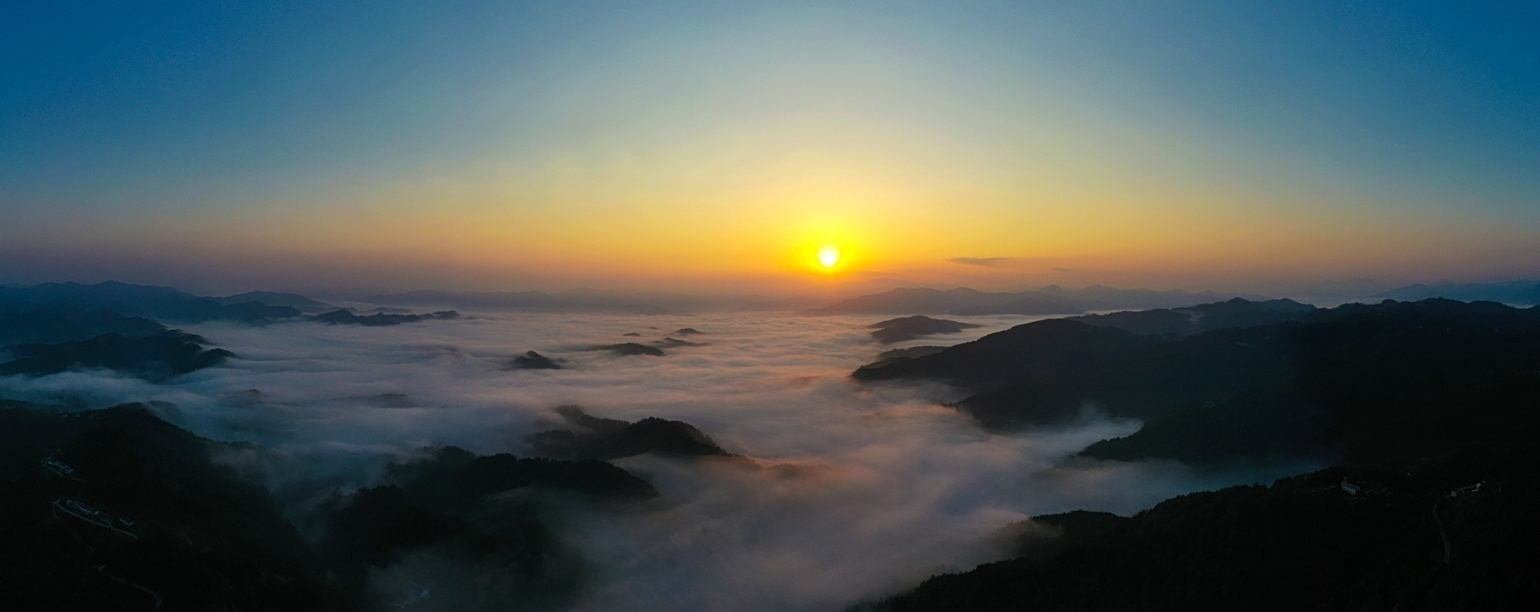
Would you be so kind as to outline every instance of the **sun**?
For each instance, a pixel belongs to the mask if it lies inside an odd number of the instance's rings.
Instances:
[[[839,249],[832,245],[824,245],[818,250],[817,257],[820,264],[825,268],[832,268],[839,263],[841,256]]]

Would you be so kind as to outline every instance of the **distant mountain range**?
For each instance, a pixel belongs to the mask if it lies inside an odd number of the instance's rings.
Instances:
[[[1227,301],[1181,308],[1115,312],[1106,314],[1077,316],[1069,319],[1100,327],[1111,327],[1142,334],[1192,334],[1231,327],[1246,327],[1276,323],[1300,318],[1317,309],[1313,306],[1287,299],[1269,300],[1256,302],[1235,298]]]
[[[166,327],[161,321],[188,323],[227,321],[258,324],[297,317],[301,311],[289,305],[272,305],[239,298],[205,298],[167,288],[108,282],[91,285],[68,283],[0,287],[0,356],[0,374],[38,376],[78,369],[107,369],[157,382],[218,364],[234,355],[227,350],[206,348],[208,339]],[[279,294],[264,294],[268,299]]]
[[[977,315],[1014,314],[1021,315],[1075,315],[1092,311],[1182,307],[1240,297],[1253,300],[1262,300],[1266,297],[1248,294],[1232,293],[1116,289],[1099,285],[1078,289],[1066,289],[1053,284],[1042,289],[1010,293],[993,293],[967,288],[944,290],[921,288],[903,288],[848,299],[810,310],[811,314],[922,314]]]
[[[1441,298],[1465,301],[1490,301],[1518,305],[1531,305],[1540,304],[1540,281],[1528,280],[1519,280],[1499,283],[1464,283],[1440,282],[1429,285],[1421,284],[1413,284],[1379,294],[1376,297],[1406,301],[1411,301],[1432,298]]]
[[[1333,456],[1360,466],[1396,463],[1499,437],[1534,418],[1528,408],[1540,399],[1540,307],[1520,309],[1489,302],[1468,303],[1436,299],[1314,309],[1290,303],[1280,312],[1263,305],[1233,302],[1197,307],[1194,312],[1251,314],[1198,333],[1178,333],[1133,317],[1153,314],[1158,323],[1169,319],[1159,311],[1090,320],[1052,319],[1022,325],[928,355],[885,361],[858,369],[852,376],[861,381],[928,379],[947,381],[974,393],[956,406],[988,427],[1007,428],[1063,422],[1092,405],[1112,416],[1144,419],[1145,427],[1129,437],[1091,446],[1088,456],[1112,459],[1166,458],[1201,463]],[[1121,321],[1134,323],[1126,330],[1107,324]]]
[[[189,323],[221,320],[257,323],[300,316],[300,309],[286,305],[275,305],[263,302],[201,297],[169,288],[137,285],[109,281],[97,284],[55,283],[26,286],[0,286],[0,312],[18,312],[44,310],[71,311],[88,311],[108,310],[122,316],[147,318],[161,321]]]
[[[1007,314],[1043,316],[1084,314],[1089,312],[1158,309],[1175,309],[1239,298],[1254,302],[1268,301],[1268,297],[1251,293],[1205,291],[1121,289],[1097,285],[1076,290],[1050,285],[1040,289],[1017,292],[989,292],[963,287],[946,290],[923,288],[902,288],[855,297],[808,309],[809,314],[903,314],[990,315]],[[1491,301],[1515,305],[1540,305],[1540,281],[1524,280],[1494,283],[1452,283],[1414,284],[1387,291],[1380,291],[1385,286],[1366,279],[1352,281],[1317,283],[1299,294],[1305,297],[1324,295],[1337,302],[1342,298],[1409,301],[1438,298],[1466,301]]]
[[[458,292],[424,290],[393,294],[359,296],[360,301],[391,306],[425,306],[479,309],[584,312],[601,312],[627,314],[668,314],[669,310],[624,294],[592,291],[578,291],[555,294],[536,291],[506,292]]]
[[[1221,610],[1535,609],[1540,590],[1530,576],[1540,561],[1540,531],[1532,526],[1540,500],[1540,307],[1517,308],[1496,303],[1432,299],[1317,309],[1291,302],[1207,304],[1191,308],[1032,322],[929,354],[891,356],[854,372],[857,381],[943,379],[974,393],[955,406],[990,428],[1016,428],[1064,422],[1091,410],[1145,421],[1137,433],[1092,444],[1058,469],[1100,469],[1098,462],[1165,460],[1206,468],[1333,464],[1337,466],[1277,481],[1270,486],[1242,486],[1175,497],[1131,517],[1085,512],[1041,516],[1017,526],[1012,557],[959,573],[936,575],[907,593],[853,609],[867,611],[1137,609]]]
[[[266,291],[253,291],[225,297],[213,298],[218,303],[228,306],[254,302],[270,306],[285,307],[291,307],[303,313],[312,314],[336,309],[335,306],[315,300],[300,294]]]
[[[377,486],[344,492],[328,484],[305,490],[304,504],[246,480],[226,461],[233,453],[283,466],[295,460],[250,444],[226,444],[201,438],[162,420],[142,404],[73,413],[0,399],[0,517],[0,540],[15,561],[2,583],[8,586],[7,609],[137,610],[142,609],[211,610],[568,609],[589,584],[592,562],[557,532],[563,524],[552,519],[574,508],[617,516],[625,507],[659,497],[648,481],[604,461],[519,458],[508,454],[479,455],[454,447],[426,448],[390,463]],[[496,579],[468,580],[447,572],[417,572],[386,591],[373,588],[375,576],[412,555],[430,555],[458,572],[477,572]],[[175,415],[175,407],[164,403],[158,408]]]

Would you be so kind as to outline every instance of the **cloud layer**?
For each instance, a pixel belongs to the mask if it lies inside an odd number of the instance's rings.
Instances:
[[[455,444],[480,453],[529,453],[524,436],[560,423],[551,407],[577,403],[596,416],[631,420],[652,416],[689,421],[750,462],[687,462],[643,456],[615,462],[654,483],[665,502],[618,518],[572,514],[564,519],[568,536],[595,565],[595,585],[581,609],[830,609],[905,587],[934,572],[966,568],[1001,554],[989,537],[1007,524],[1033,515],[1081,508],[1131,513],[1172,495],[1271,475],[1195,473],[1175,465],[1059,465],[1064,458],[1098,439],[1131,433],[1139,424],[1087,417],[1078,425],[1015,435],[988,434],[939,402],[958,399],[956,391],[940,385],[856,386],[846,375],[882,350],[867,334],[868,318],[775,315],[627,316],[504,313],[386,328],[290,323],[262,327],[210,324],[190,328],[241,357],[161,386],[100,373],[67,373],[35,379],[0,378],[0,395],[98,408],[122,401],[154,401],[165,418],[213,439],[255,442],[297,459],[304,471],[268,477],[319,479],[342,486],[367,486],[387,457],[424,444]],[[659,341],[683,326],[706,332],[690,339],[706,345],[671,348],[664,357],[622,356],[585,349],[618,341]],[[530,349],[566,360],[571,369],[508,371],[503,362]],[[982,327],[939,339],[957,343],[1027,321],[1020,317],[974,317]]]

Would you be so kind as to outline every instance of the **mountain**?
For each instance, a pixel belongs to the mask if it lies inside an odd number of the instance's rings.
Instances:
[[[333,309],[336,307],[299,294],[265,291],[253,291],[245,293],[211,299],[223,305],[230,306],[248,303],[257,303],[269,306],[291,307],[303,313],[313,314]]]
[[[880,343],[886,345],[905,341],[929,335],[961,333],[964,329],[977,328],[978,325],[943,319],[936,319],[920,315],[886,320],[868,326],[874,330],[869,334]]]
[[[1498,283],[1461,284],[1445,281],[1430,285],[1416,284],[1406,286],[1382,293],[1376,297],[1400,300],[1418,300],[1432,298],[1443,298],[1464,301],[1489,301],[1520,305],[1531,305],[1540,304],[1540,283],[1531,279]]]
[[[1257,302],[1236,298],[1227,301],[1181,308],[1129,311],[1073,317],[1069,319],[1097,326],[1111,327],[1142,334],[1191,334],[1231,327],[1246,327],[1272,324],[1299,318],[1316,309],[1312,306],[1287,299],[1280,299]]]
[[[1540,531],[1532,527],[1532,513],[1540,504],[1540,364],[1540,307],[1520,309],[1493,303],[1433,299],[1306,311],[1282,322],[1180,334],[1149,335],[1066,320],[1034,322],[936,353],[857,371],[858,380],[921,377],[948,379],[980,392],[957,406],[989,423],[1009,426],[1067,417],[1078,403],[1147,420],[1136,434],[1092,444],[1060,469],[1080,469],[1089,461],[1175,460],[1204,467],[1308,459],[1337,466],[1280,480],[1269,486],[1242,486],[1175,497],[1131,517],[1081,512],[1037,517],[1010,530],[1021,534],[1009,558],[963,572],[934,576],[907,592],[853,610],[1188,609],[1536,609],[1540,590],[1528,575],[1540,562]]]
[[[638,343],[630,342],[616,344],[595,346],[588,350],[597,351],[607,351],[622,356],[664,356],[665,352],[659,348]]]
[[[655,498],[659,494],[648,483],[622,469],[600,460],[583,459],[572,461],[538,458],[522,458],[507,454],[480,456],[453,446],[428,449],[426,456],[410,458],[393,464],[388,468],[384,484],[399,487],[425,504],[450,510],[465,509],[497,494],[523,487],[532,487],[577,494],[598,500],[629,502]]]
[[[16,359],[0,364],[0,374],[47,375],[74,369],[108,369],[135,376],[154,382],[161,382],[180,375],[219,364],[235,354],[223,349],[206,349],[207,339],[174,329],[141,337],[126,337],[112,332],[86,340],[51,344],[24,344],[11,346],[8,350]]]
[[[1497,439],[1484,451],[1413,462],[1385,471],[1330,469],[1281,480],[1269,486],[1246,486],[1179,496],[1128,518],[1081,512],[1037,517],[1013,558],[980,566],[969,571],[932,577],[908,593],[854,609],[871,611],[1026,610],[1522,610],[1540,607],[1540,588],[1530,574],[1540,563],[1540,531],[1531,526],[1540,498],[1540,429],[1531,428]]]
[[[299,316],[300,310],[287,306],[272,306],[255,302],[224,304],[215,299],[200,297],[168,288],[134,285],[110,281],[91,285],[72,283],[55,283],[27,286],[0,286],[0,312],[47,310],[92,311],[107,310],[128,317],[141,317],[163,321],[192,323],[215,320],[260,323]]]
[[[454,310],[436,312],[425,314],[390,314],[380,313],[364,316],[358,315],[343,308],[309,317],[310,321],[321,322],[330,325],[356,325],[373,327],[380,326],[392,326],[408,323],[414,323],[429,320],[452,320],[460,318],[460,314]]]
[[[852,376],[863,382],[899,379],[936,379],[950,382],[974,393],[955,406],[988,427],[1008,428],[1066,421],[1092,406],[1112,416],[1146,420],[1144,428],[1126,439],[1088,448],[1088,456],[1117,459],[1172,458],[1208,463],[1331,455],[1350,465],[1379,465],[1440,453],[1501,434],[1525,423],[1540,397],[1540,308],[1518,309],[1494,303],[1428,300],[1345,306],[1310,312],[1297,320],[1251,327],[1218,329],[1184,336],[1140,334],[1068,320],[1048,320],[1026,324],[936,353],[858,369]]]
[[[78,413],[58,413],[42,406],[0,400],[0,542],[21,562],[0,575],[8,609],[337,610],[422,609],[567,609],[591,579],[590,565],[550,519],[578,504],[594,510],[618,509],[658,497],[651,484],[605,462],[517,458],[506,454],[481,456],[453,447],[425,449],[390,463],[375,485],[346,493],[326,484],[294,490],[288,505],[235,470],[274,460],[264,448],[202,439],[161,420],[140,404]]]
[[[666,456],[691,458],[698,457],[732,457],[707,435],[688,423],[651,417],[635,422],[595,417],[587,414],[579,406],[562,406],[556,410],[573,428],[549,430],[532,435],[528,440],[541,454],[558,458],[608,460],[648,453]]]
[[[535,351],[531,350],[523,354],[514,356],[505,362],[504,369],[511,370],[534,369],[564,369],[558,362]]]
[[[812,314],[903,313],[970,315],[1016,314],[1021,315],[1072,315],[1094,310],[1153,308],[1173,308],[1238,297],[1250,299],[1267,299],[1257,296],[1208,292],[1195,293],[1183,291],[1126,290],[1094,285],[1076,291],[1051,285],[1038,290],[1013,293],[990,293],[967,288],[944,290],[921,288],[903,288],[847,299],[810,310]]]
[[[467,309],[489,309],[576,312],[599,312],[633,314],[668,314],[667,309],[621,294],[589,291],[577,291],[554,294],[535,291],[515,292],[456,292],[423,290],[394,294],[365,296],[357,299],[364,302],[387,305],[446,306]]]
[[[391,464],[379,485],[344,494],[334,494],[319,506],[313,519],[323,534],[315,548],[347,592],[360,594],[365,609],[522,610],[557,610],[570,608],[590,577],[586,560],[556,529],[550,518],[570,509],[565,505],[575,501],[599,510],[654,499],[658,494],[651,485],[622,469],[603,462],[520,458],[505,454],[479,456],[458,447],[430,448]]]
[[[10,311],[0,311],[0,347],[16,344],[37,343],[56,343],[82,340],[110,333],[130,338],[149,336],[167,331],[166,327],[148,318],[125,316],[106,309],[90,310],[81,310],[69,308],[49,308],[45,309]]]
[[[341,592],[327,581],[325,572],[300,535],[264,489],[242,480],[211,457],[228,446],[200,438],[156,418],[142,406],[134,405],[81,413],[57,413],[38,406],[0,407],[0,484],[7,493],[0,499],[0,537],[13,561],[0,580],[10,609],[347,609]]]

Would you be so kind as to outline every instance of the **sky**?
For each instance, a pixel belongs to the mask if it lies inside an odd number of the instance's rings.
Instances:
[[[1315,2],[712,3],[528,2],[164,2],[7,3],[0,7],[0,259],[0,283],[119,280],[218,292],[329,287],[506,290],[594,288],[789,293],[832,286],[970,286],[993,289],[1059,284],[1264,290],[1323,280],[1474,281],[1540,277],[1540,5],[1529,3]],[[841,251],[832,270],[817,263],[825,245]]]

